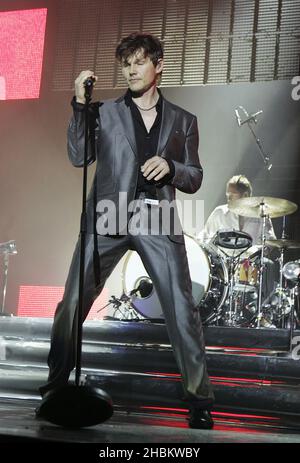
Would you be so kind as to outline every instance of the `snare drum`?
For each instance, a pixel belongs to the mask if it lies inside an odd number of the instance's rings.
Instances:
[[[207,245],[201,244],[192,237],[185,234],[185,243],[190,274],[192,282],[192,292],[195,303],[200,309],[202,321],[207,323],[215,320],[221,311],[221,307],[226,298],[228,285],[228,276],[227,267],[224,260],[213,245]],[[136,289],[142,280],[151,281],[139,256],[135,251],[130,251],[126,258],[122,272],[123,290],[127,294]],[[145,297],[140,297],[137,295],[132,296],[132,304],[135,309],[146,318],[164,319],[163,312],[155,288],[153,288],[152,292]]]

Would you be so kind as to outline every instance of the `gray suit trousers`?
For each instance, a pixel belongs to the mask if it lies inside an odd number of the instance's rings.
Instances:
[[[193,299],[191,282],[186,252],[184,243],[172,242],[166,235],[137,234],[129,234],[115,237],[97,235],[98,251],[100,259],[100,283],[96,285],[94,266],[94,235],[90,234],[86,235],[85,276],[83,318],[85,319],[94,301],[101,292],[107,279],[121,258],[129,249],[137,251],[153,283],[162,307],[169,337],[183,382],[183,397],[190,402],[195,402],[204,408],[211,405],[214,401],[214,397],[207,372],[205,356],[205,349],[200,314],[196,307]],[[48,383],[39,389],[42,394],[53,388],[67,383],[70,373],[75,365],[76,333],[76,315],[78,307],[79,266],[80,256],[80,241],[78,241],[73,257],[66,284],[63,299],[57,306],[51,336],[51,347],[48,359],[49,371]]]

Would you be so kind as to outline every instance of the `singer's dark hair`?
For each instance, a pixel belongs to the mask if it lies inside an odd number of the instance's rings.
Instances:
[[[117,60],[122,63],[126,61],[128,57],[132,55],[139,50],[144,50],[144,57],[150,56],[149,57],[155,67],[157,64],[159,59],[163,59],[163,49],[161,41],[156,37],[149,33],[135,32],[124,38],[121,41],[117,46],[115,55]]]
[[[241,175],[236,175],[229,179],[227,183],[226,187],[230,186],[234,186],[240,194],[247,194],[247,196],[251,196],[252,194],[252,186],[249,180],[248,180],[246,176],[239,174]]]

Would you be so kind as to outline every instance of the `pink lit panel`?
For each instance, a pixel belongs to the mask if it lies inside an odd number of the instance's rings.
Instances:
[[[19,293],[18,310],[17,315],[20,317],[46,317],[53,318],[57,304],[57,303],[61,301],[63,295],[64,287],[54,286],[55,287],[47,286],[20,286]],[[87,319],[89,320],[102,319],[107,313],[106,308],[100,312],[96,312],[108,303],[108,289],[105,287],[101,294],[94,303],[90,311]]]
[[[39,98],[42,68],[47,8],[37,9],[0,12],[0,100],[11,99],[22,99]]]

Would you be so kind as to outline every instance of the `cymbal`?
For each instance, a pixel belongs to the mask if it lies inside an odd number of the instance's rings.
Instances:
[[[263,210],[263,214],[271,218],[275,218],[285,216],[294,213],[298,208],[297,204],[287,200],[279,198],[269,197],[259,196],[261,197],[247,197],[236,200],[231,200],[228,204],[229,209],[236,214],[242,216],[254,218],[261,218]]]
[[[273,247],[281,249],[287,248],[292,249],[296,249],[300,248],[300,242],[298,241],[291,240],[285,239],[275,239],[273,240],[266,240],[266,242],[265,242],[267,246]]]

